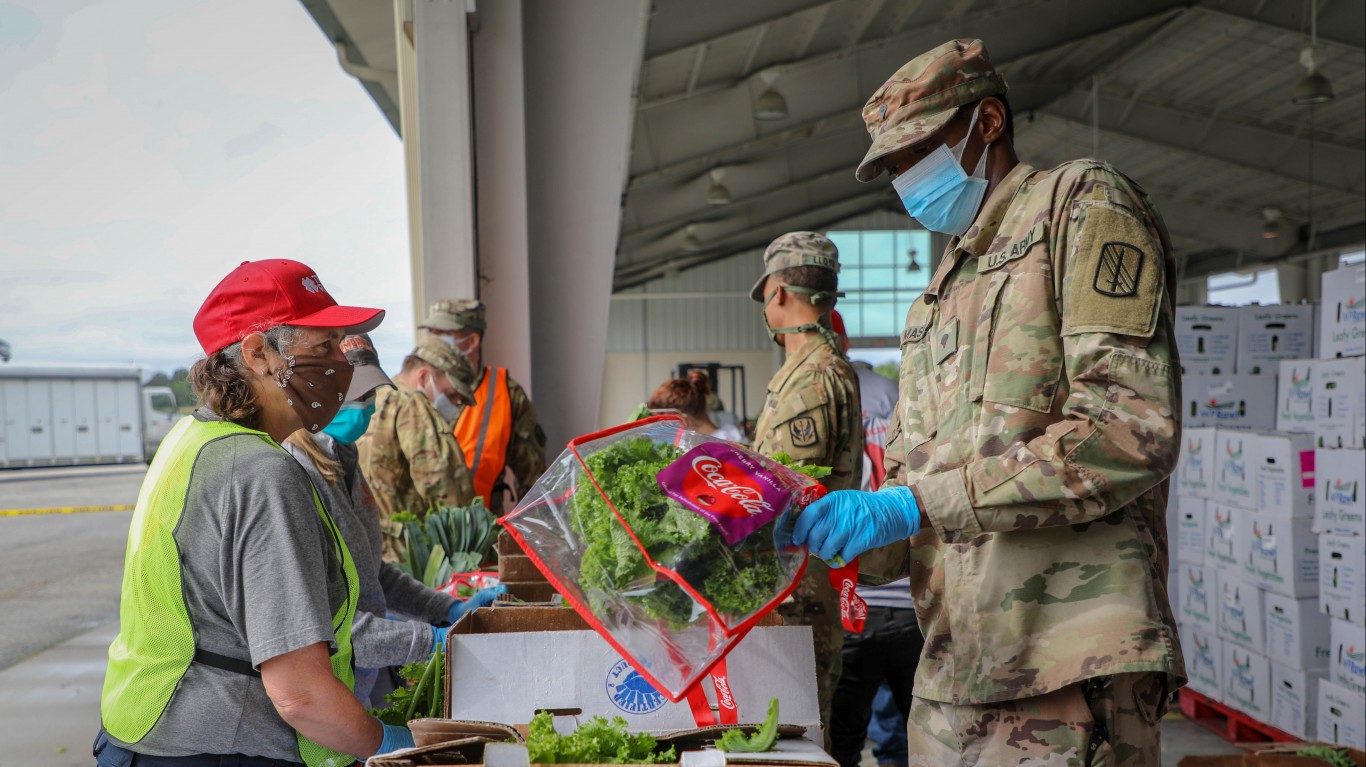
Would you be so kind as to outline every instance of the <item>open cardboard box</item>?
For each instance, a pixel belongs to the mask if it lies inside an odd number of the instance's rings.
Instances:
[[[1237,745],[1250,753],[1237,755],[1205,756],[1187,756],[1180,761],[1179,767],[1325,767],[1328,763],[1320,759],[1310,757],[1296,756],[1295,752],[1308,746],[1325,746],[1335,748],[1347,748],[1326,743],[1298,743],[1243,743]],[[1358,767],[1366,767],[1366,753],[1354,748],[1348,748],[1348,754]]]
[[[698,727],[687,702],[673,703],[644,683],[643,678],[570,607],[501,604],[466,614],[448,634],[446,667],[447,719],[411,722],[417,749],[372,758],[366,763],[375,767],[407,767],[421,765],[485,765],[489,767],[520,767],[526,764],[526,749],[518,743],[532,717],[541,710],[557,714],[557,728],[566,731],[594,716],[625,718],[631,732],[648,732],[679,749],[682,767],[723,767],[727,763],[835,766],[834,760],[822,750],[811,628],[785,625],[776,613],[765,617],[727,657],[728,677],[740,723],[757,724],[765,718],[770,698],[778,697],[783,724],[775,750],[757,754],[727,754],[703,747],[730,726]],[[704,682],[712,708],[716,707],[715,690]]]

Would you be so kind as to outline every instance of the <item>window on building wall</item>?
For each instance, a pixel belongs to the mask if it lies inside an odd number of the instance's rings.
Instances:
[[[1227,306],[1241,306],[1250,304],[1275,305],[1281,302],[1278,272],[1273,268],[1250,273],[1230,272],[1208,276],[1208,303]]]
[[[905,318],[911,304],[926,288],[931,275],[930,235],[922,230],[867,230],[863,231],[831,231],[826,233],[839,249],[841,262],[840,289],[847,294],[837,304],[850,338],[856,346],[895,345],[902,331]],[[911,270],[912,252],[918,269]]]

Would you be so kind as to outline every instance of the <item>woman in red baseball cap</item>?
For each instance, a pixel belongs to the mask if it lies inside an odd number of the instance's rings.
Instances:
[[[338,414],[353,373],[340,344],[345,335],[370,331],[384,318],[381,310],[337,305],[310,267],[288,260],[245,262],[217,284],[196,315],[193,328],[206,356],[190,369],[200,408],[172,429],[149,468],[130,527],[120,609],[120,633],[110,647],[95,754],[101,767],[129,764],[136,754],[154,757],[157,765],[217,765],[225,755],[245,766],[303,763],[315,767],[345,765],[413,743],[408,730],[380,724],[354,696],[351,633],[358,597],[357,571],[335,523],[303,469],[278,443],[297,430],[317,433]]]

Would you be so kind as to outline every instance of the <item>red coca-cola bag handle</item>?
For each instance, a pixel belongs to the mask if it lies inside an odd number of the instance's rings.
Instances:
[[[839,596],[840,617],[843,628],[848,632],[857,634],[862,632],[866,623],[867,605],[865,601],[856,591],[858,579],[858,558],[838,567],[829,567],[829,582]],[[829,493],[824,485],[815,485],[802,493],[801,502],[804,508]]]

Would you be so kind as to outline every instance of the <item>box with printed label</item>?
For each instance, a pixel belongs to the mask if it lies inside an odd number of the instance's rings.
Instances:
[[[1366,358],[1359,357],[1320,361],[1315,368],[1314,399],[1316,446],[1322,448],[1340,448],[1361,447],[1356,433],[1356,412],[1360,404],[1363,389],[1366,385]]]
[[[1205,554],[1206,512],[1206,499],[1184,496],[1178,498],[1174,514],[1170,508],[1168,512],[1169,519],[1175,518],[1173,539],[1168,542],[1169,550],[1174,550],[1178,561],[1199,564],[1203,562]]]
[[[1205,498],[1211,497],[1213,490],[1213,479],[1214,457],[1217,438],[1217,428],[1189,428],[1187,424],[1183,431],[1176,475],[1176,484],[1178,495]]]
[[[1299,360],[1280,360],[1277,378],[1277,405],[1276,430],[1286,432],[1302,432],[1313,433],[1315,429],[1313,381],[1318,360]]]
[[[1357,264],[1322,273],[1321,288],[1320,335],[1322,339],[1320,355],[1325,358],[1331,358],[1366,354],[1366,264]]]
[[[1250,510],[1257,510],[1256,491],[1256,474],[1254,468],[1258,464],[1257,454],[1260,444],[1257,432],[1225,430],[1218,431],[1216,441],[1213,501]]]
[[[1257,434],[1254,447],[1249,454],[1249,462],[1254,468],[1255,480],[1254,507],[1258,512],[1312,518],[1314,513],[1315,482],[1316,472],[1313,438],[1310,434],[1265,432]]]
[[[1182,623],[1178,627],[1186,670],[1188,677],[1188,687],[1215,700],[1222,700],[1222,677],[1223,643],[1214,632],[1189,623]]]
[[[1317,685],[1326,672],[1322,669],[1308,670],[1287,666],[1272,659],[1271,665],[1271,725],[1300,738],[1312,739],[1316,722],[1317,704]]]
[[[1331,619],[1331,639],[1330,678],[1337,684],[1355,692],[1359,695],[1366,695],[1366,627],[1338,619]]]
[[[1230,576],[1241,576],[1246,555],[1246,547],[1249,536],[1240,535],[1240,531],[1250,525],[1255,513],[1249,510],[1210,501],[1206,503],[1205,545],[1205,563]]]
[[[1271,678],[1270,663],[1264,655],[1233,643],[1225,642],[1223,664],[1223,703],[1263,722],[1271,717]]]
[[[1320,532],[1327,533],[1366,536],[1366,453],[1357,450],[1335,449],[1321,449],[1316,452],[1315,464],[1316,496],[1316,527]]]
[[[1188,626],[1212,633],[1217,630],[1219,602],[1218,573],[1212,566],[1184,563],[1178,564],[1177,581],[1169,589],[1178,599],[1180,620]]]
[[[1318,680],[1316,740],[1339,745],[1366,748],[1366,698],[1329,680]]]
[[[1366,619],[1366,538],[1359,536],[1320,535],[1320,607],[1327,615],[1361,625]]]
[[[1219,580],[1218,635],[1227,642],[1235,643],[1259,653],[1265,652],[1264,633],[1265,629],[1264,594],[1255,584],[1222,574]]]
[[[1243,578],[1270,592],[1298,598],[1317,596],[1319,587],[1319,536],[1313,531],[1313,518],[1292,517],[1256,512],[1236,525],[1236,534],[1244,537],[1244,542],[1236,548],[1244,553],[1242,572]]]
[[[1182,421],[1184,427],[1218,427],[1222,429],[1274,429],[1276,412],[1276,383],[1274,375],[1190,375],[1183,376],[1182,389],[1183,406]]]
[[[1218,375],[1232,373],[1235,369],[1239,322],[1242,311],[1236,307],[1202,306],[1186,306],[1176,308],[1175,333],[1183,374],[1204,373]]]
[[[1237,372],[1252,374],[1276,374],[1279,360],[1308,358],[1313,356],[1314,309],[1309,303],[1296,305],[1250,306],[1242,307],[1238,323],[1238,342],[1236,354]]]
[[[1265,618],[1265,653],[1270,660],[1297,669],[1328,668],[1331,652],[1330,619],[1319,611],[1317,598],[1300,599],[1267,592],[1264,598]]]

